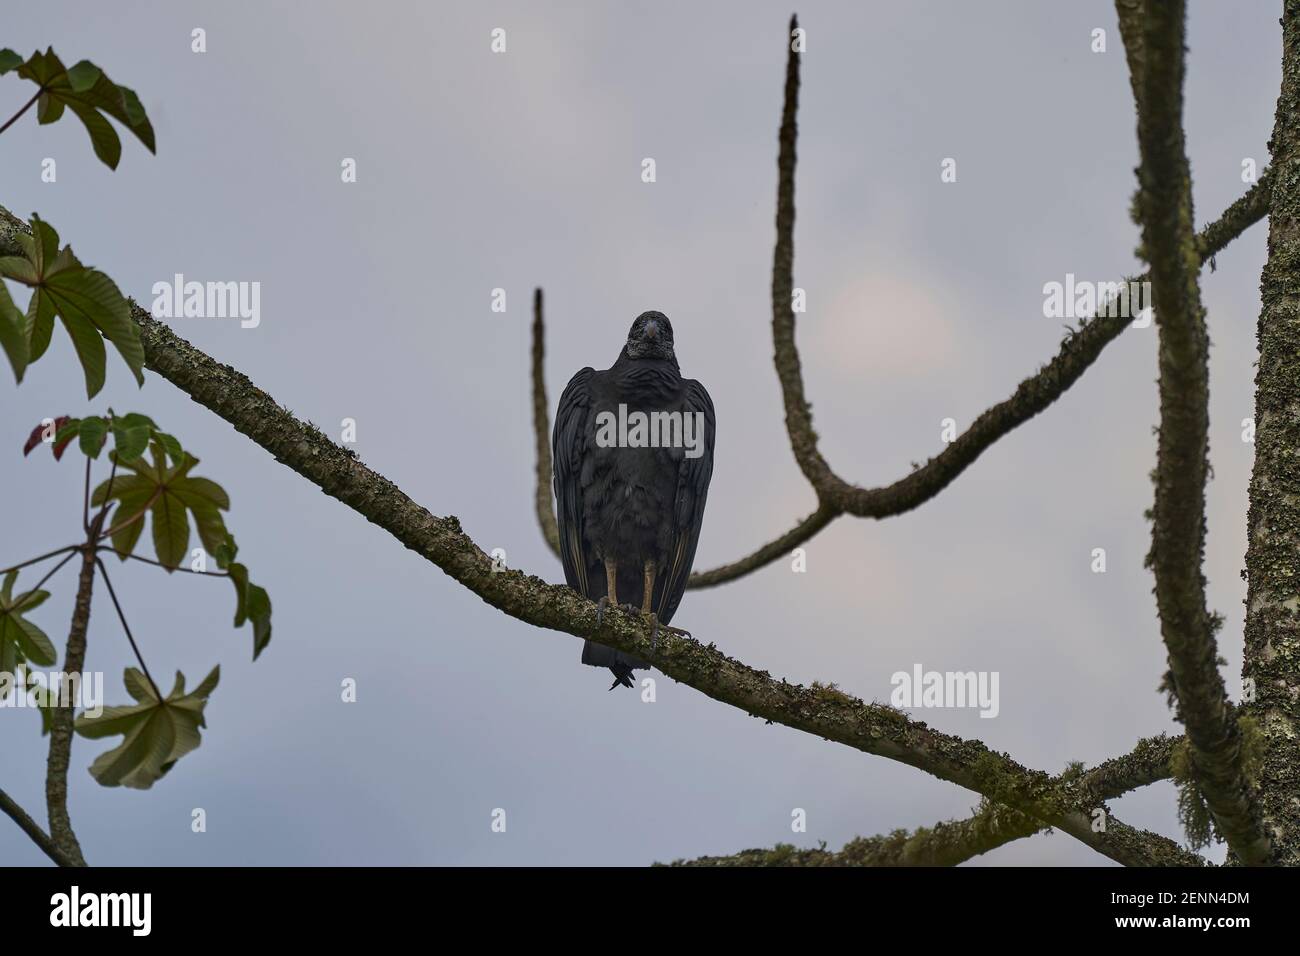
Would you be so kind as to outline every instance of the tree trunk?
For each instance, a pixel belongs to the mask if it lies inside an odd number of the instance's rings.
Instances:
[[[1300,115],[1300,0],[1286,0],[1283,21],[1283,77],[1271,143],[1273,187],[1269,220],[1268,256],[1261,280],[1262,309],[1258,329],[1259,361],[1256,382],[1255,460],[1249,494],[1247,573],[1248,583],[1244,667],[1246,711],[1257,719],[1264,736],[1261,765],[1255,769],[1265,826],[1280,865],[1300,865],[1300,281]]]

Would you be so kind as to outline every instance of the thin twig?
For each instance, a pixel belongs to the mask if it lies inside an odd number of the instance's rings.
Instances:
[[[156,698],[160,701],[164,699],[156,683],[152,677],[132,633],[122,608],[117,598],[106,568],[102,560],[97,555],[95,559],[128,640],[143,671],[154,691]]]
[[[90,482],[92,459],[87,455],[85,465],[85,470],[83,500],[83,532],[89,533],[90,527],[89,509],[90,495]]]
[[[173,568],[154,560],[133,553],[124,555],[120,555],[111,547],[100,546],[97,550],[101,553],[108,553],[117,555],[124,558],[141,562],[170,571],[178,571],[197,575],[224,578],[231,577],[227,572],[218,572],[200,571],[180,566]]]
[[[34,587],[28,589],[25,593],[28,595],[36,593],[46,582],[75,556],[79,549],[74,549],[69,553],[40,579]],[[21,609],[21,603],[16,603],[11,610],[17,610]]]
[[[76,551],[83,547],[79,544],[73,544],[55,550],[23,562],[14,566],[0,570],[0,575],[6,575],[12,571],[18,570],[70,551]]]
[[[15,123],[39,98],[46,91],[42,86],[15,114],[0,127],[0,133],[2,133]]]

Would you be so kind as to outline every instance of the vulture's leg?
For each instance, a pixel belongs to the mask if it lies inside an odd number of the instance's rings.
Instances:
[[[615,605],[619,604],[616,592],[617,568],[617,563],[607,558],[604,562],[606,572],[607,584],[607,595],[610,603]]]
[[[651,613],[653,592],[655,583],[656,573],[656,566],[653,560],[647,560],[644,565],[644,585],[643,602],[641,610],[643,615],[650,615]]]
[[[654,560],[647,560],[644,565],[644,593],[641,613],[649,618],[652,624],[651,647],[652,651],[657,650],[657,638],[660,627],[657,616],[652,610],[652,601],[657,568]]]
[[[606,558],[605,563],[607,583],[607,595],[602,597],[598,602],[597,620],[598,626],[602,624],[605,610],[610,604],[617,606],[616,584],[617,572],[617,563]]]

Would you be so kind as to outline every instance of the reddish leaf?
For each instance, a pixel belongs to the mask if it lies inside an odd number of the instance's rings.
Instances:
[[[23,448],[24,457],[28,455],[36,446],[44,442],[44,435],[47,428],[52,428],[55,435],[70,420],[70,416],[61,416],[53,420],[53,424],[48,426],[43,422],[33,429]],[[56,460],[60,459],[67,445],[75,436],[69,435],[59,442],[55,444],[53,450]]]

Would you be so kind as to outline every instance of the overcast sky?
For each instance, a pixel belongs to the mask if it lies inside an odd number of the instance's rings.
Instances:
[[[718,413],[718,455],[696,567],[729,563],[786,530],[816,504],[790,453],[772,358],[769,291],[787,3],[64,2],[7,8],[0,45],[91,59],[139,94],[157,130],[157,157],[127,137],[118,171],[100,165],[74,117],[40,128],[30,113],[0,138],[0,205],[49,219],[82,256],[147,305],[153,283],[173,277],[261,282],[261,322],[176,318],[175,331],[335,437],[355,418],[359,456],[436,514],[455,514],[482,548],[504,548],[509,566],[564,580],[535,523],[528,364],[531,291],[546,289],[550,401],[581,366],[608,367],[638,312],[657,308],[672,318],[682,372],[707,384]],[[226,583],[113,563],[114,581],[154,673],[183,669],[192,684],[221,663],[202,746],[149,792],[100,788],[85,769],[110,742],[75,740],[71,814],[91,864],[640,864],[788,842],[810,847],[966,815],[979,796],[906,767],[749,717],[660,676],[652,705],[579,662],[581,641],[504,617],[151,373],[142,391],[112,355],[106,390],[89,404],[63,331],[20,388],[0,369],[1,565],[76,539],[80,518],[78,461],[20,455],[23,437],[45,415],[141,410],[178,436],[234,499],[229,522],[251,571],[274,599],[275,639],[255,665]],[[1128,211],[1138,154],[1125,63],[1111,2],[817,3],[799,11],[807,34],[800,119],[795,284],[808,292],[797,336],[822,448],[841,476],[868,487],[892,482],[942,449],[941,420],[963,427],[1056,353],[1065,322],[1042,314],[1045,282],[1114,280],[1139,269]],[[914,710],[913,716],[1052,772],[1126,752],[1138,738],[1176,727],[1157,688],[1165,664],[1145,557],[1157,413],[1155,328],[1127,330],[1059,403],[994,446],[950,488],[918,511],[880,522],[842,519],[808,543],[806,574],[785,560],[723,588],[687,594],[674,622],[749,664],[798,682],[832,681],[863,699],[888,701],[896,670],[997,671],[1000,711]],[[1248,444],[1264,227],[1256,225],[1202,276],[1212,341],[1208,577],[1229,689],[1239,688]],[[1278,3],[1191,4],[1186,119],[1198,226],[1241,195],[1243,159],[1264,167],[1280,75]],[[5,710],[0,786],[42,820],[45,741],[31,711]],[[120,702],[129,649],[99,588],[89,635],[89,668],[105,672],[111,702]],[[1067,836],[1046,833],[977,858],[975,865],[1107,863]],[[1170,783],[1113,802],[1124,822],[1180,837]],[[76,581],[69,568],[33,619],[63,644]],[[45,856],[4,820],[0,861],[39,865]],[[27,100],[26,83],[0,78],[0,119]],[[206,810],[207,833],[190,832],[193,809]],[[342,159],[356,159],[357,182],[341,182]],[[957,182],[940,182],[943,159],[956,159]],[[1092,573],[1093,548],[1106,549],[1107,573]],[[57,182],[41,182],[44,158],[57,160]],[[490,52],[495,27],[506,30],[506,53]],[[793,809],[806,810],[807,832],[791,832]],[[191,52],[193,29],[206,30],[206,53]],[[491,832],[493,809],[506,810],[506,833]],[[494,288],[506,289],[507,311],[490,310]],[[344,679],[357,681],[357,702],[341,702]]]

